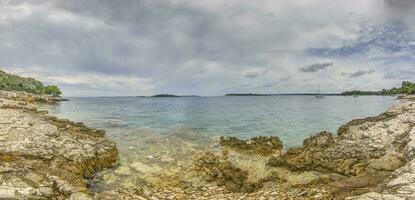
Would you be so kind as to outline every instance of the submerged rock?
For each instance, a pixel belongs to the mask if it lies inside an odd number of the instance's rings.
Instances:
[[[244,152],[250,154],[256,154],[266,156],[274,154],[279,154],[283,148],[283,144],[282,143],[278,137],[270,136],[272,137],[258,136],[260,137],[255,137],[248,140],[242,140],[235,137],[221,137],[219,143],[221,146],[232,149],[238,151]]]
[[[207,152],[196,160],[195,164],[198,170],[204,173],[208,176],[210,181],[215,181],[218,186],[223,186],[230,191],[237,192],[252,192],[259,188],[259,185],[256,183],[252,183],[248,181],[248,173],[240,168],[234,166],[230,161],[225,158],[221,158],[217,156],[210,152]]]

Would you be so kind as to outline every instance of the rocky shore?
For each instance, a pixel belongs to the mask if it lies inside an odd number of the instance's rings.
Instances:
[[[21,91],[13,91],[15,92],[10,91],[6,91],[0,90],[0,99],[5,99],[19,102],[34,103],[44,103],[53,104],[62,101],[67,101],[67,100],[59,96],[49,95],[39,95],[25,92]]]
[[[104,132],[86,127],[81,123],[76,123],[47,115],[26,101],[21,101],[17,98],[0,98],[0,199],[353,199],[415,199],[415,102],[413,96],[408,96],[379,116],[353,120],[340,127],[337,134],[323,131],[304,140],[302,147],[284,149],[281,141],[276,137],[258,137],[247,140],[241,140],[237,138],[220,137],[215,145],[199,149],[196,145],[184,140],[180,137],[160,137],[160,141],[151,141],[160,151],[169,145],[181,144],[174,153],[145,156],[149,162],[135,161],[128,165],[122,163],[117,165],[118,153],[114,143],[105,139]],[[91,180],[95,183],[105,184],[110,187],[92,189]],[[150,179],[145,179],[146,174],[151,174]],[[134,178],[134,173],[141,175]],[[160,157],[160,163],[156,162]]]
[[[123,199],[134,199],[138,198],[147,199],[413,199],[415,190],[414,167],[414,149],[415,103],[410,95],[378,116],[354,120],[340,127],[337,134],[323,131],[304,140],[302,147],[284,149],[281,141],[275,137],[257,137],[247,140],[230,137],[222,137],[218,139],[217,146],[195,154],[191,160],[191,164],[181,166],[182,170],[176,173],[175,180],[178,184],[156,187],[149,185],[142,185],[138,188],[121,188],[101,193],[103,199],[113,199],[121,195]],[[123,166],[123,171],[129,167]]]
[[[37,111],[36,107],[24,101],[19,101],[0,99],[0,199],[88,199],[92,196],[87,187],[87,178],[98,170],[111,166],[117,162],[117,150],[115,144],[105,139],[103,131],[91,129],[82,124],[56,118],[48,115],[43,111]]]

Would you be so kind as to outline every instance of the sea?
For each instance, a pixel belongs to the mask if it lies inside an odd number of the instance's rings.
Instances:
[[[357,97],[341,96],[327,96],[320,98],[308,95],[278,95],[276,96],[231,96],[207,97],[68,97],[69,101],[62,102],[44,107],[52,115],[84,123],[90,127],[105,130],[107,138],[115,142],[119,153],[119,167],[102,172],[91,182],[91,187],[100,190],[117,187],[121,185],[132,185],[150,182],[153,185],[171,184],[183,176],[185,169],[189,169],[195,155],[220,148],[217,142],[220,136],[231,136],[243,139],[259,136],[278,136],[286,148],[301,146],[304,139],[323,130],[329,131],[335,134],[339,126],[353,119],[375,116],[385,111],[392,105],[398,103],[395,96],[361,96]],[[119,169],[127,169],[132,174],[119,173]]]
[[[182,129],[206,136],[234,136],[240,138],[248,138],[261,135],[266,136],[278,136],[283,142],[286,147],[301,145],[303,140],[311,135],[326,130],[335,133],[339,126],[353,119],[375,116],[385,111],[389,107],[396,102],[396,97],[386,96],[362,96],[358,97],[340,96],[327,96],[323,98],[317,98],[307,95],[282,95],[278,96],[231,96],[209,97],[160,97],[156,98],[130,97],[69,97],[69,101],[46,107],[51,115],[83,122],[90,127],[107,130],[108,137],[112,137],[111,131],[115,130],[132,129],[145,130],[159,134],[166,134]]]

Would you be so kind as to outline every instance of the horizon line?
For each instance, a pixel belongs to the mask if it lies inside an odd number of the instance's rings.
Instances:
[[[298,95],[302,95],[307,96],[320,94],[319,95],[331,96],[342,95],[341,93],[226,93],[228,94],[218,95],[178,95],[170,94],[176,96],[174,97],[155,97],[155,96],[160,94],[145,96],[147,95],[115,95],[89,96],[81,96],[67,95],[69,96],[62,95],[62,97],[85,97],[106,98],[111,98],[122,97],[127,98],[125,97],[138,98],[173,98],[184,97],[188,98],[195,97],[195,98],[200,97],[216,97],[237,96],[271,96]]]

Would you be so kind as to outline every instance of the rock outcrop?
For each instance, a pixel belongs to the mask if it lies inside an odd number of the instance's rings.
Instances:
[[[39,95],[25,92],[21,91],[6,91],[0,90],[0,99],[4,99],[21,102],[34,103],[52,103],[50,104],[56,103],[60,101],[68,101],[59,96],[49,95]]]
[[[248,172],[241,169],[233,165],[228,159],[221,157],[217,156],[210,152],[208,152],[197,159],[195,163],[199,171],[203,171],[208,178],[208,181],[216,181],[218,186],[223,186],[230,191],[235,192],[253,192],[259,187],[259,183],[252,183],[248,181]]]
[[[91,176],[97,170],[108,167],[117,162],[117,150],[115,144],[102,137],[104,132],[89,128],[80,123],[76,123],[47,116],[45,112],[37,111],[35,107],[23,102],[0,99],[0,199],[89,199],[90,194],[87,188],[87,177]]]
[[[219,143],[223,147],[250,154],[257,155],[261,155],[266,156],[274,154],[280,154],[282,149],[283,149],[283,145],[279,138],[273,136],[269,137],[261,136],[257,136],[259,137],[255,137],[248,140],[242,140],[235,137],[221,137]]]
[[[302,147],[289,148],[286,152],[282,152],[282,144],[278,138],[257,137],[250,140],[242,140],[235,138],[221,138],[219,144],[223,147],[222,154],[207,153],[196,161],[196,165],[205,170],[209,181],[215,181],[219,186],[224,185],[227,190],[242,192],[251,192],[253,199],[271,188],[274,197],[308,199],[410,199],[415,198],[415,164],[414,159],[415,151],[415,104],[409,96],[405,101],[392,107],[386,112],[375,117],[353,120],[340,127],[336,135],[329,132],[323,131],[304,140]],[[248,178],[258,170],[267,175],[254,183]],[[268,158],[268,168],[262,167],[258,158]],[[288,190],[298,190],[303,191],[300,196],[293,196]],[[255,186],[250,190],[243,190],[247,186]],[[265,185],[272,185],[270,188]]]
[[[385,190],[381,183],[392,175],[400,172],[396,171],[408,162],[411,163],[414,154],[412,141],[415,122],[415,102],[407,102],[392,107],[386,112],[376,117],[371,117],[364,119],[354,120],[340,127],[336,138],[330,133],[326,132],[322,132],[305,140],[303,147],[291,148],[283,155],[269,160],[269,165],[276,167],[284,167],[296,171],[308,171],[313,170],[326,173],[337,173],[348,177],[340,181],[336,181],[332,182],[327,185],[336,196],[348,195],[373,190]]]

